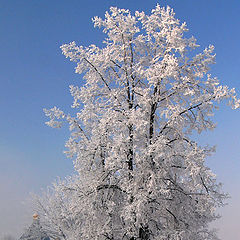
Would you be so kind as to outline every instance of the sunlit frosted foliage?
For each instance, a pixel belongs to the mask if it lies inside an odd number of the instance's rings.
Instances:
[[[73,99],[72,107],[76,109],[76,115],[72,117],[55,107],[45,111],[50,120],[47,124],[54,127],[60,127],[62,118],[70,124],[71,136],[67,143],[67,154],[74,159],[74,166],[77,173],[74,178],[54,185],[52,192],[45,197],[46,205],[45,218],[63,239],[106,240],[104,239],[123,240],[149,239],[154,240],[200,240],[215,239],[215,235],[208,227],[209,223],[217,218],[215,211],[218,206],[222,206],[226,195],[221,192],[221,185],[216,182],[216,177],[205,165],[206,156],[212,153],[213,149],[202,147],[190,139],[192,131],[200,132],[216,127],[211,118],[217,103],[226,99],[233,108],[238,108],[240,103],[235,94],[235,90],[219,84],[218,79],[209,74],[209,66],[215,63],[214,47],[211,45],[200,53],[194,54],[198,46],[194,37],[186,38],[184,34],[188,30],[185,24],[175,18],[172,8],[161,8],[158,4],[149,16],[140,11],[132,15],[129,10],[112,7],[103,20],[98,17],[93,18],[94,27],[102,28],[106,36],[103,49],[91,44],[89,47],[77,46],[75,42],[61,46],[63,54],[72,61],[76,62],[75,72],[83,75],[83,81],[77,86],[69,86]]]

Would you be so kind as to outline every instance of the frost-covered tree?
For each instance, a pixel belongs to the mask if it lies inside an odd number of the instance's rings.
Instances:
[[[112,7],[105,15],[105,20],[98,17],[93,18],[94,26],[102,28],[106,36],[102,49],[92,44],[88,47],[77,46],[74,42],[61,46],[63,54],[77,65],[75,71],[83,77],[83,81],[77,86],[70,86],[70,91],[74,99],[72,107],[76,110],[76,115],[72,116],[55,107],[44,112],[51,119],[47,124],[53,127],[60,127],[64,119],[70,124],[71,136],[66,145],[68,149],[67,154],[74,159],[74,166],[77,173],[75,177],[62,182],[54,186],[51,196],[54,200],[51,208],[56,210],[54,214],[45,215],[46,219],[59,218],[55,226],[60,225],[67,239],[102,240],[108,239],[115,240],[200,240],[215,239],[215,234],[209,228],[209,224],[217,218],[216,208],[222,205],[226,195],[221,192],[221,185],[216,182],[216,177],[205,164],[206,157],[212,153],[214,149],[199,146],[190,136],[193,131],[201,132],[216,127],[211,118],[219,102],[227,99],[232,108],[238,108],[240,103],[235,94],[235,90],[219,84],[218,79],[208,74],[209,66],[215,62],[214,46],[210,46],[200,53],[193,54],[198,46],[194,37],[187,38],[184,33],[188,31],[185,24],[176,19],[171,8],[161,8],[158,4],[149,15],[138,11],[132,16],[129,10]]]
[[[34,214],[33,217],[33,222],[30,227],[26,229],[19,239],[20,240],[50,240],[49,236],[46,233],[43,229],[40,222],[39,216],[38,214]]]
[[[79,191],[76,191],[80,181],[76,178],[80,176],[73,177],[69,177],[63,181],[59,180],[50,186],[41,196],[33,195],[34,210],[41,216],[41,225],[43,229],[48,235],[51,239],[56,240],[62,239],[67,240],[81,239],[80,230],[82,226],[82,217],[80,217],[75,210],[77,205],[79,202]]]

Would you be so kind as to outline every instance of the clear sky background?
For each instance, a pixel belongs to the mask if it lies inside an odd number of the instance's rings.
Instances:
[[[38,193],[49,184],[58,176],[63,177],[72,173],[72,162],[63,155],[64,144],[69,135],[67,129],[58,130],[52,129],[43,124],[46,120],[42,110],[56,105],[67,111],[72,102],[68,88],[69,84],[81,84],[81,76],[74,73],[74,64],[70,63],[61,53],[59,46],[75,40],[79,45],[100,44],[104,35],[98,29],[94,29],[90,19],[94,16],[104,16],[105,11],[111,6],[130,9],[133,13],[136,10],[143,10],[148,13],[158,3],[163,6],[168,5],[172,7],[181,21],[186,21],[191,35],[195,36],[201,46],[199,51],[210,44],[216,45],[217,63],[212,69],[212,73],[220,78],[222,83],[236,88],[240,96],[240,1],[232,0],[158,0],[46,0],[0,0],[0,132],[0,236],[9,233],[15,236],[19,237],[24,228],[32,221],[32,213],[27,200],[30,192]],[[218,176],[219,180],[224,183],[224,190],[233,197],[228,201],[229,205],[219,212],[224,216],[215,225],[221,229],[219,235],[224,240],[235,240],[240,239],[240,129],[239,121],[240,117],[240,110],[234,111],[222,104],[220,111],[216,113],[215,119],[218,123],[217,129],[212,132],[205,133],[196,138],[203,144],[217,145],[217,153],[209,159],[208,164]]]

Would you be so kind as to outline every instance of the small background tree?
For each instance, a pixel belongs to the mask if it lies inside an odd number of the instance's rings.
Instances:
[[[5,235],[0,239],[3,240],[15,240],[15,239],[12,235],[8,234],[6,235]]]

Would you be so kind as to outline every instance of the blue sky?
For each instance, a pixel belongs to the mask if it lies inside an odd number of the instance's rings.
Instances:
[[[58,176],[64,177],[72,172],[72,162],[63,155],[64,143],[69,135],[67,129],[55,130],[43,125],[46,120],[42,110],[56,105],[68,111],[72,101],[67,87],[71,84],[78,84],[81,80],[81,76],[74,73],[74,64],[70,63],[61,53],[59,46],[75,40],[79,45],[100,44],[104,36],[99,29],[94,29],[90,19],[94,16],[104,16],[105,11],[111,6],[130,9],[133,13],[136,10],[143,10],[148,13],[158,3],[163,6],[168,5],[172,7],[181,21],[186,21],[191,35],[195,36],[202,49],[210,44],[215,45],[217,57],[217,63],[212,69],[212,73],[220,78],[222,83],[236,88],[240,94],[240,19],[239,15],[240,7],[240,2],[235,0],[203,0],[199,1],[185,0],[167,0],[163,1],[147,0],[83,0],[0,0],[0,107],[1,111],[0,130],[0,233],[11,233],[18,236],[31,219],[31,212],[25,203],[29,192],[38,192],[49,184]],[[235,240],[240,238],[239,224],[240,214],[240,208],[238,204],[240,200],[240,128],[239,123],[240,115],[239,111],[233,111],[228,107],[222,105],[215,118],[218,123],[217,129],[197,137],[202,144],[217,145],[217,153],[209,159],[209,165],[224,184],[224,190],[230,193],[232,197],[227,207],[220,211],[224,217],[215,224],[221,229],[220,234],[223,240]]]

